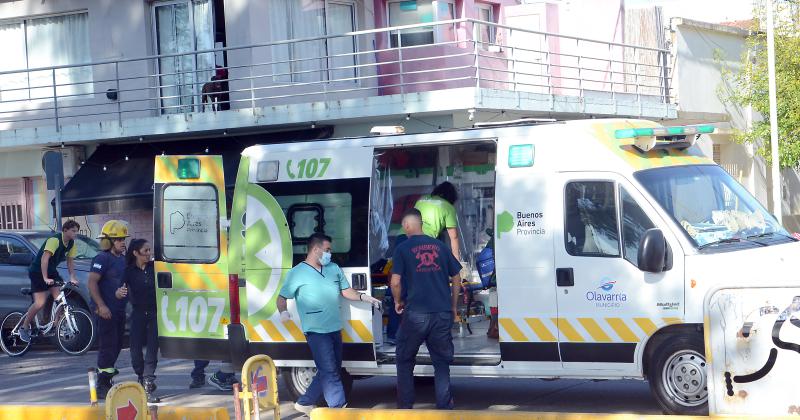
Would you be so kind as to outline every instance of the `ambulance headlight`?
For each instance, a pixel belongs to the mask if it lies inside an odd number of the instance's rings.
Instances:
[[[272,161],[264,161],[258,162],[257,166],[256,177],[257,182],[273,182],[278,180],[279,170],[279,161],[274,160]]]

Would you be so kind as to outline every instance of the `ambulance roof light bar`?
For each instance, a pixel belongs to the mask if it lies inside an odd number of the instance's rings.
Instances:
[[[644,152],[654,149],[685,149],[694,145],[697,136],[701,134],[714,134],[716,131],[716,127],[712,125],[697,125],[693,126],[682,126],[620,129],[615,131],[615,139],[624,139],[633,138],[635,147]]]

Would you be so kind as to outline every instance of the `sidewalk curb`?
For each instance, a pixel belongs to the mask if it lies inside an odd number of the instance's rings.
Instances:
[[[663,415],[613,414],[579,413],[530,412],[522,411],[508,411],[486,410],[481,411],[459,410],[410,410],[388,409],[342,409],[318,408],[313,410],[310,416],[312,420],[455,420],[492,420],[497,419],[514,420],[518,419],[533,420],[580,420],[587,419],[610,420],[697,420],[720,419],[730,420],[741,419],[774,419],[797,420],[796,416],[790,416],[777,418],[773,416],[766,417],[754,416],[685,416]]]
[[[19,405],[0,405],[0,419],[50,420],[56,419],[63,420],[106,420],[105,411],[105,406],[101,404],[94,407],[86,405],[82,406],[57,405],[43,406]],[[220,407],[210,407],[206,408],[194,407],[163,406],[158,408],[158,420],[189,420],[193,419],[212,420],[229,420],[229,415],[227,409]]]

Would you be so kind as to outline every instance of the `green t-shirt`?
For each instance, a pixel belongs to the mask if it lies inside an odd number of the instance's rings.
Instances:
[[[433,238],[438,238],[441,233],[444,229],[457,227],[457,223],[456,212],[454,206],[441,197],[427,195],[422,197],[416,202],[415,207],[421,212],[423,224],[422,226],[424,234]]]
[[[65,244],[63,241],[63,232],[54,235],[47,239],[38,252],[29,267],[29,273],[41,273],[41,262],[45,251],[52,253],[48,262],[48,276],[55,276],[57,273],[57,266],[67,258],[75,258],[77,255],[77,247],[74,243],[74,240]]]
[[[322,267],[322,272],[318,271],[309,264],[302,262],[289,271],[285,282],[279,294],[286,299],[295,299],[296,301],[302,329],[305,333],[311,332],[318,333],[329,333],[341,330],[343,326],[340,314],[339,296],[342,290],[348,289],[350,285],[340,267],[334,262]]]

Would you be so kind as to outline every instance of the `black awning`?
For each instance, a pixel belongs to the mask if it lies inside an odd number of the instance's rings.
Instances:
[[[250,145],[328,138],[332,133],[332,127],[320,127],[312,129],[242,136],[234,136],[152,143],[110,144],[100,145],[64,187],[61,196],[63,217],[70,217],[100,214],[111,214],[125,211],[153,209],[153,193],[154,157],[159,154],[178,155],[205,154],[222,155],[227,188],[233,188],[241,152]]]

